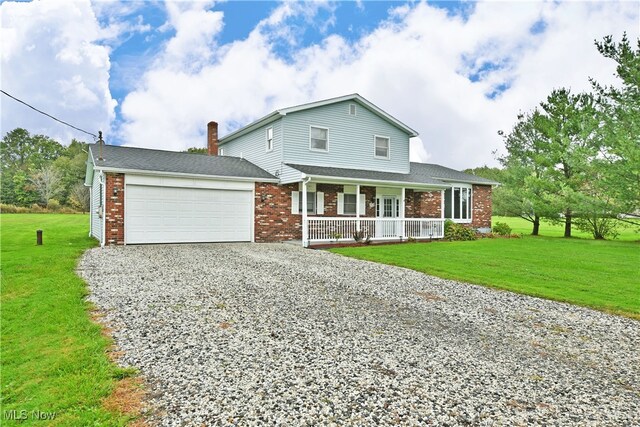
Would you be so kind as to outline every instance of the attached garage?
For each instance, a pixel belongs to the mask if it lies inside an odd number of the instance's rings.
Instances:
[[[91,145],[87,170],[87,179],[85,184],[91,187],[91,211],[90,234],[100,240],[101,244],[147,244],[170,243],[240,242],[254,242],[254,199],[256,183],[268,182],[276,183],[278,179],[244,159],[231,157],[213,156],[126,147]]]
[[[168,179],[131,175],[126,175],[125,180],[125,244],[202,242],[252,242],[253,230],[253,183],[236,183],[200,180]]]

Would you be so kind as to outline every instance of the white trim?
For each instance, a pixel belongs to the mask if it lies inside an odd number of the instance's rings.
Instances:
[[[222,147],[220,147],[218,151],[218,155],[220,156],[224,156],[224,148]]]
[[[391,138],[387,136],[379,135],[374,134],[374,142],[373,146],[374,150],[374,158],[379,159],[388,160],[392,159],[390,158]],[[387,139],[388,143],[387,146],[387,156],[380,156],[376,154],[376,148],[377,138],[380,138]]]
[[[89,226],[90,224],[89,231],[89,237],[93,236],[92,235],[93,211],[93,186],[89,186],[90,197],[89,208]]]
[[[302,181],[302,205],[301,209],[302,217],[302,228],[303,226],[302,235],[302,241],[303,247],[308,247],[308,223],[307,218],[308,220],[307,209],[307,184],[310,180],[310,177]]]
[[[309,150],[315,152],[328,153],[329,151],[329,132],[330,134],[329,128],[315,125],[309,125]],[[312,140],[311,135],[311,129],[313,128],[326,130],[326,149],[322,149],[312,148],[311,141]]]
[[[441,219],[445,219],[445,189],[441,190]]]
[[[102,219],[101,242],[101,247],[105,247],[106,233],[106,175],[101,171],[100,175],[99,177],[102,189],[102,197],[101,201],[102,213]]]
[[[466,224],[472,222],[473,218],[473,185],[459,182],[455,182],[450,184],[451,194],[451,214],[452,218],[445,218],[451,220],[456,223]],[[455,206],[454,201],[455,199],[454,194],[455,196],[454,188],[460,188],[461,190],[464,188],[470,191],[469,198],[469,205],[468,218],[453,218],[455,215]],[[462,215],[462,191],[460,191],[459,210]],[[443,198],[442,205],[443,208],[445,207],[444,196],[445,191],[443,189],[442,198]],[[442,214],[444,218],[444,209],[443,210]]]
[[[270,126],[265,129],[265,142],[266,152],[272,152],[274,148],[274,130],[273,126]],[[271,136],[270,143],[271,141],[271,145],[269,148],[269,131],[271,131]]]
[[[297,215],[300,214],[300,200],[299,202],[300,192],[298,191],[292,191],[291,194],[291,214]]]
[[[339,193],[341,192],[337,193],[337,214],[340,215],[344,215],[344,193]]]
[[[157,175],[171,177],[173,176],[178,177],[186,177],[203,179],[237,181],[260,182],[278,183],[279,179],[248,177],[220,176],[214,175],[193,174],[189,173],[170,172],[150,170],[134,169],[125,169],[109,167],[98,167],[95,169],[104,172],[112,172],[125,174],[130,173],[144,175]]]
[[[416,131],[381,109],[355,92],[354,94],[347,95],[328,99],[290,107],[277,110],[252,122],[245,126],[219,139],[219,144],[224,144],[234,139],[279,119],[289,113],[300,111],[350,100],[360,104],[407,133],[411,137],[416,137],[420,134]]]
[[[406,218],[405,217],[405,187],[403,187],[401,192],[400,201],[400,208],[399,217],[402,219]]]
[[[337,183],[342,183],[347,182],[355,184],[361,183],[366,183],[378,186],[391,187],[398,187],[417,188],[427,190],[436,190],[450,187],[449,185],[429,184],[425,184],[416,182],[398,181],[385,181],[370,179],[337,177],[318,175],[304,175],[308,177],[312,177],[316,182]]]
[[[256,216],[255,203],[256,195],[255,188],[255,184],[254,184],[252,192],[251,212],[250,231],[250,236],[251,240],[250,241],[251,243],[255,243],[255,214]]]
[[[316,191],[315,193],[316,199],[315,213],[318,215],[324,215],[324,192],[320,192]]]

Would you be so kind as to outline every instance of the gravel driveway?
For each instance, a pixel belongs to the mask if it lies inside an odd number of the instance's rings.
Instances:
[[[91,300],[106,312],[118,346],[125,352],[121,363],[139,368],[148,384],[155,410],[150,423],[161,425],[425,425],[640,425],[640,322],[577,307],[441,279],[406,270],[282,244],[209,244],[193,245],[133,246],[89,250],[82,261],[78,272],[90,283]]]

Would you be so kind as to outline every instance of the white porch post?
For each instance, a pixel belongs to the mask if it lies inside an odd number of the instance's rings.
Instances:
[[[301,206],[302,214],[302,241],[303,247],[308,247],[308,229],[307,206],[307,180],[303,178],[302,183],[302,208]]]
[[[441,190],[441,219],[445,219],[445,190]]]
[[[360,192],[360,184],[357,184],[356,187],[356,231],[359,232],[361,228],[360,225],[360,197],[361,199]]]
[[[405,187],[402,187],[401,191],[400,210],[400,237],[402,238],[404,236],[405,232],[405,220],[404,222],[405,216]]]

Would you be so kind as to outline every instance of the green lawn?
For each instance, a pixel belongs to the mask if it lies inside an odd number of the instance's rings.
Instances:
[[[86,249],[96,245],[95,241],[88,237],[88,215],[36,214],[0,214],[2,267],[1,292],[1,402],[0,425],[26,424],[49,425],[126,425],[130,417],[109,412],[102,407],[102,400],[110,394],[116,382],[115,378],[123,376],[126,372],[111,363],[105,353],[109,340],[101,335],[101,329],[89,320],[89,303],[85,303],[86,285],[74,272],[78,258]],[[38,421],[32,411],[56,414],[53,421]],[[44,229],[44,246],[35,246],[36,229]],[[9,420],[11,410],[19,417],[24,414],[27,420],[20,422]]]
[[[453,279],[576,304],[640,319],[640,243],[628,241],[599,241],[583,239],[567,239],[559,237],[536,237],[526,236],[521,239],[485,239],[468,242],[441,242],[342,248],[332,249],[333,252],[357,258],[405,267],[444,278]],[[512,223],[511,218],[499,218],[504,222]],[[540,232],[552,234],[548,229],[543,228]],[[517,221],[512,227],[519,233]]]
[[[518,217],[504,217],[494,216],[492,219],[493,225],[497,222],[505,222],[510,225],[514,233],[521,233],[525,235],[530,235],[533,227],[532,223]],[[640,241],[639,227],[633,227],[629,224],[620,222],[618,230],[619,235],[613,240],[632,241]],[[541,223],[539,233],[541,236],[560,237],[564,236],[564,225],[556,224],[552,224],[543,220]],[[592,234],[578,230],[574,225],[572,228],[572,236],[578,238],[593,239]]]

